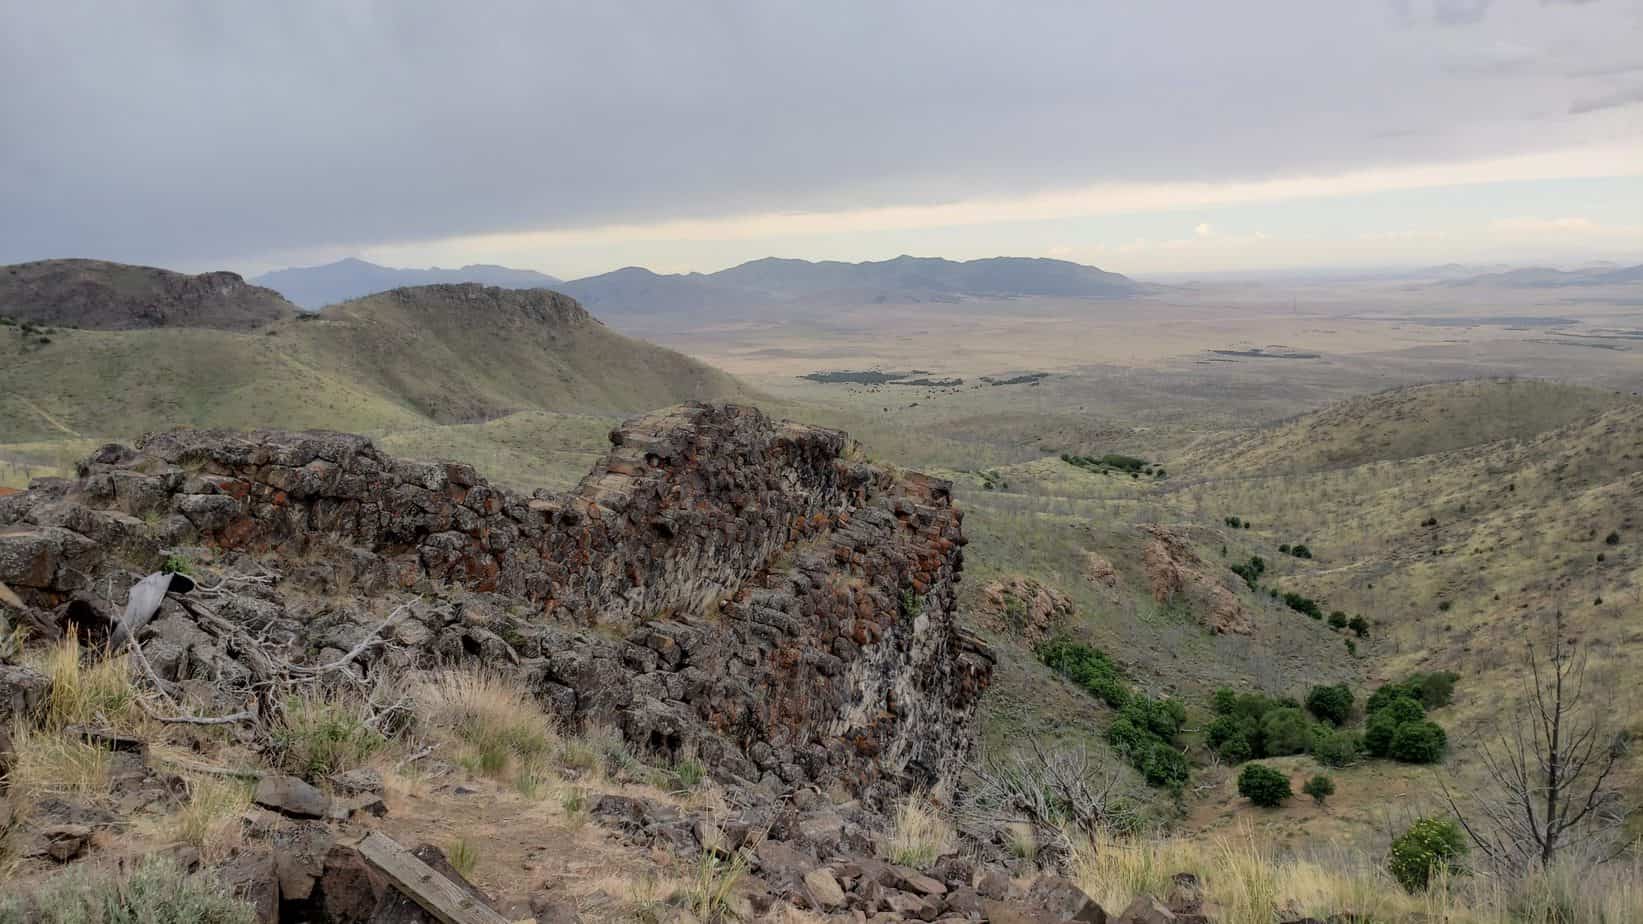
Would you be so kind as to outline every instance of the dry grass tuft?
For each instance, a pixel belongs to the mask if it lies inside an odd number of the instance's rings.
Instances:
[[[491,671],[469,669],[435,671],[412,686],[420,723],[458,747],[458,762],[475,774],[503,780],[513,769],[515,782],[525,781],[520,791],[534,790],[544,776],[542,769],[559,740],[555,723],[530,693],[516,682]]]
[[[1075,882],[1104,907],[1124,907],[1137,895],[1167,896],[1174,873],[1193,872],[1203,884],[1208,915],[1219,924],[1269,924],[1276,919],[1349,917],[1380,922],[1444,921],[1455,924],[1613,924],[1643,920],[1643,862],[1599,864],[1569,861],[1515,881],[1481,875],[1439,878],[1426,892],[1412,895],[1401,890],[1376,859],[1344,853],[1312,858],[1277,857],[1248,830],[1234,836],[1194,839],[1165,837],[1128,839],[1103,836],[1075,844],[1068,871]]]
[[[30,807],[42,797],[55,795],[85,797],[93,797],[107,792],[110,780],[110,754],[106,749],[54,732],[41,730],[19,723],[13,727],[11,734],[13,752],[5,787],[14,813],[19,817],[26,817]]]
[[[290,697],[286,702],[281,725],[275,734],[275,743],[280,755],[280,763],[287,770],[311,780],[362,766],[387,745],[387,738],[367,724],[369,712],[365,704],[347,694],[314,690]]]
[[[61,640],[45,649],[39,663],[40,669],[51,679],[50,691],[41,720],[46,729],[57,730],[69,725],[87,725],[107,728],[120,732],[143,734],[148,720],[141,703],[143,695],[133,680],[129,655],[114,656],[109,652],[93,653],[89,664],[81,649],[75,632],[72,628]]]
[[[953,827],[924,797],[910,796],[898,806],[887,847],[889,858],[894,862],[917,869],[926,868],[941,856],[956,850],[957,838]]]
[[[240,842],[240,820],[251,803],[251,788],[247,783],[234,779],[198,774],[188,779],[189,799],[185,806],[164,820],[164,832],[174,842],[189,844],[199,850],[201,856],[208,864],[222,859]]]

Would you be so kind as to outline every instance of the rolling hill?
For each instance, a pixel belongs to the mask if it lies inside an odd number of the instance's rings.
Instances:
[[[253,279],[256,284],[276,290],[301,307],[312,309],[397,288],[439,284],[472,283],[515,289],[546,288],[556,286],[562,280],[539,272],[486,264],[473,264],[454,269],[436,267],[420,269],[386,267],[354,258],[348,258],[328,264],[271,271]]]
[[[542,290],[510,290],[467,284],[400,289],[283,320],[254,331],[180,328],[116,331],[58,329],[45,339],[23,334],[18,327],[0,327],[0,428],[9,443],[70,438],[105,439],[183,424],[201,426],[323,428],[380,434],[399,429],[490,420],[521,411],[609,415],[630,414],[693,399],[746,397],[749,391],[732,377],[677,353],[613,333],[567,296]]]
[[[277,292],[249,284],[236,273],[220,271],[191,276],[164,269],[84,259],[56,259],[0,267],[0,315],[40,325],[106,330],[195,327],[245,331],[295,314],[295,307]]]

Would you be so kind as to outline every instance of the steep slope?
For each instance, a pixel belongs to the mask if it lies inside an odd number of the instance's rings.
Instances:
[[[251,285],[234,272],[212,272],[193,276],[163,269],[84,259],[64,259],[33,262],[0,267],[0,315],[43,325],[110,330],[189,327],[248,330],[292,315],[296,308],[276,291]]]
[[[470,284],[397,290],[273,324],[255,334],[194,328],[111,332],[58,330],[44,343],[13,328],[0,328],[0,428],[9,442],[61,439],[70,435],[103,440],[181,424],[230,427],[268,426],[341,428],[372,433],[494,418],[520,410],[623,415],[693,399],[746,397],[749,393],[734,378],[679,354],[612,333],[566,296],[541,290],[513,291]]]
[[[386,267],[355,258],[347,258],[329,264],[307,267],[294,267],[270,272],[254,278],[255,283],[278,291],[293,302],[305,308],[312,309],[401,287],[439,284],[474,283],[510,288],[546,288],[556,286],[562,280],[539,272],[486,264],[474,264],[455,269],[435,267],[424,269]]]

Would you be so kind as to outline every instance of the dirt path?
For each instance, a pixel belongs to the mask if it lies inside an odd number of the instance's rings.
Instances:
[[[28,398],[17,394],[16,399],[39,415],[53,427],[70,436],[83,439],[82,435],[45,410]]]

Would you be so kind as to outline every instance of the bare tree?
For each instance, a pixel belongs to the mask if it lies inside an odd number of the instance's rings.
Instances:
[[[1070,848],[1069,835],[1130,830],[1137,824],[1134,795],[1124,783],[1122,770],[1114,762],[1095,756],[1084,746],[1045,746],[1037,737],[1028,736],[1023,745],[999,757],[985,757],[972,768],[973,777],[960,816],[961,825],[983,839],[1010,824],[1023,823],[1032,826],[1041,844]]]
[[[1523,705],[1478,744],[1477,751],[1491,785],[1465,799],[1467,811],[1446,783],[1442,787],[1449,806],[1477,849],[1499,868],[1521,872],[1551,864],[1560,851],[1573,847],[1600,848],[1619,833],[1624,817],[1613,778],[1626,750],[1626,736],[1610,728],[1611,700],[1587,701],[1587,652],[1566,637],[1562,612],[1555,614],[1550,642],[1543,651],[1531,640],[1526,644]]]

